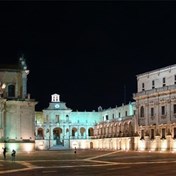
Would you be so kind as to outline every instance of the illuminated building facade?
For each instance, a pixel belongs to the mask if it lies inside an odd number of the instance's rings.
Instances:
[[[124,146],[124,149],[133,149],[134,141],[131,137],[133,137],[135,132],[134,126],[135,126],[134,112],[135,110],[135,103],[130,103],[127,105],[122,105],[121,107],[111,108],[104,110],[100,107],[99,107],[97,112],[94,111],[90,112],[77,112],[79,111],[74,112],[69,108],[67,108],[64,102],[60,102],[60,96],[57,94],[53,94],[51,97],[51,102],[48,108],[43,110],[42,112],[36,112],[36,122],[35,120],[36,128],[35,132],[36,136],[36,149],[38,150],[49,149],[53,150],[62,149],[76,148],[87,149],[93,148],[114,149],[122,149]]]
[[[65,102],[61,102],[60,100],[60,96],[57,94],[53,94],[48,108],[43,110],[42,112],[36,112],[36,132],[35,130],[36,138],[36,149],[52,149],[52,150],[73,148],[77,147],[78,148],[91,148],[92,143],[92,139],[94,136],[94,126],[103,119],[100,113],[95,111],[89,112],[77,112],[79,111],[73,112],[71,108],[67,108]]]
[[[172,65],[167,67],[162,68],[145,73],[137,75],[137,92],[133,96],[135,102],[130,103],[127,105],[123,105],[119,107],[104,110],[100,107],[96,113],[94,114],[90,112],[90,117],[95,120],[89,127],[94,129],[92,134],[88,140],[85,135],[84,141],[78,137],[81,135],[78,129],[78,136],[72,136],[72,130],[75,126],[79,127],[76,129],[85,128],[87,121],[88,117],[85,112],[76,113],[76,112],[69,111],[70,124],[74,124],[71,129],[67,126],[64,130],[64,126],[60,131],[63,132],[61,139],[64,139],[65,133],[68,132],[68,135],[72,138],[69,138],[71,143],[70,148],[74,148],[73,142],[79,148],[111,149],[116,150],[138,150],[159,151],[163,151],[167,150],[171,151],[175,151],[176,147],[176,65]],[[72,113],[76,115],[78,119],[82,119],[84,113],[85,114],[84,119],[81,127],[76,121],[72,120]],[[49,116],[48,110],[44,110],[45,118],[48,114],[48,118]],[[53,135],[56,132],[52,132]]]
[[[29,151],[34,149],[35,143],[35,139],[34,132],[35,128],[34,124],[35,110],[36,101],[30,99],[29,95],[27,95],[27,76],[29,73],[29,69],[28,71],[25,60],[22,56],[19,61],[19,65],[13,66],[7,66],[0,69],[0,126],[0,148],[5,147],[5,146],[11,151],[12,149],[25,151]]]
[[[173,151],[176,149],[176,65],[173,65],[137,75],[137,93],[134,93],[133,97],[135,101],[118,107],[106,109],[98,108],[98,111],[83,112],[75,111],[67,107],[65,102],[60,101],[60,95],[56,94],[51,95],[51,101],[48,107],[40,112],[35,112],[35,107],[36,103],[27,93],[27,76],[29,73],[24,58],[20,58],[18,67],[10,68],[0,69],[0,148],[5,146],[11,150],[13,149],[25,151],[38,150],[55,150],[75,148],[86,149],[91,149],[130,150]]]
[[[138,75],[137,76],[137,93],[133,96],[136,101],[136,112],[137,126],[140,138],[138,142],[138,150],[152,150],[156,151],[157,150],[161,151],[168,150],[174,151],[176,148],[176,65],[172,65],[167,67],[166,67]]]

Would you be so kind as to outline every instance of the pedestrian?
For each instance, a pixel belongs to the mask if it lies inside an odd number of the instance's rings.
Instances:
[[[3,150],[3,155],[5,161],[6,158],[7,148],[6,147],[2,148]]]
[[[15,161],[16,152],[13,148],[11,156],[12,157],[12,161]]]
[[[74,151],[75,155],[77,151],[76,150],[76,146]]]

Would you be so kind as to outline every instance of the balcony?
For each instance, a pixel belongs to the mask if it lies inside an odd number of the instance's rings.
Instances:
[[[161,93],[174,90],[176,91],[176,85],[171,85],[169,86],[168,86],[157,88],[144,91],[139,92],[137,93],[133,93],[133,97],[134,99],[140,96],[149,96],[150,94],[150,96],[163,92]]]

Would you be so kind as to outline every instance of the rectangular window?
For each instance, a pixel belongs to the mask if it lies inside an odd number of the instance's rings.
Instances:
[[[108,120],[108,115],[106,115],[106,120]]]
[[[146,90],[145,89],[145,86],[143,82],[142,84],[142,91]]]
[[[134,116],[136,114],[136,110],[134,110],[133,112]]]
[[[56,115],[55,118],[55,122],[58,123],[59,121],[59,115]]]
[[[160,138],[165,139],[165,128],[162,128],[162,137]]]
[[[151,129],[151,139],[154,139],[154,129]]]
[[[126,110],[125,112],[125,116],[128,116],[128,112]]]
[[[161,109],[161,115],[165,115],[165,106],[162,106]]]
[[[119,111],[119,119],[121,117],[121,113]]]
[[[112,119],[114,119],[115,115],[113,113],[112,115]]]
[[[154,108],[152,106],[151,111],[151,117],[155,116],[154,115]]]
[[[174,82],[176,85],[176,74],[174,77]]]
[[[166,86],[166,80],[167,79],[163,78],[163,87]]]
[[[175,115],[176,113],[176,104],[173,105],[173,111]]]
[[[141,140],[145,139],[144,138],[144,130],[141,130]]]
[[[156,88],[155,87],[155,81],[153,79],[152,84],[152,89]]]
[[[176,139],[176,128],[174,128],[174,139]]]

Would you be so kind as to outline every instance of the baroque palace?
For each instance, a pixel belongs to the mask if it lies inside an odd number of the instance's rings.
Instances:
[[[123,106],[106,109],[99,107],[97,111],[86,112],[72,111],[72,109],[67,107],[65,102],[60,101],[60,94],[55,94],[51,95],[51,100],[48,107],[40,112],[35,112],[35,105],[38,103],[27,94],[27,76],[29,73],[24,57],[19,59],[19,65],[13,68],[7,67],[0,69],[0,148],[5,146],[10,150],[14,149],[23,151],[42,150],[52,150],[71,149],[75,148],[82,149],[136,150],[159,151],[163,151],[167,150],[172,151],[176,151],[176,64],[137,75],[137,92],[133,94],[134,101],[127,104],[121,104]]]

